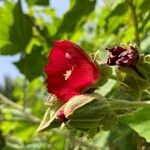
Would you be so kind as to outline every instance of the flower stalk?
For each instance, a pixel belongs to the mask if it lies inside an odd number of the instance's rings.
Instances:
[[[116,111],[117,110],[125,110],[138,109],[144,107],[150,107],[150,102],[136,102],[138,101],[134,102],[136,101],[133,102],[125,100],[112,100],[114,101],[110,101],[110,103],[112,110]]]
[[[132,14],[133,21],[135,30],[135,33],[136,43],[138,47],[139,49],[140,47],[140,39],[139,35],[138,22],[138,18],[137,17],[135,5],[133,4],[133,0],[126,0],[131,10]]]

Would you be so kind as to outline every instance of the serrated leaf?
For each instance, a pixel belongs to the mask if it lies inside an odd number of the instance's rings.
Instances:
[[[142,109],[141,109],[131,114],[124,116],[123,116],[118,120],[121,122],[127,124],[133,129],[141,136],[145,138],[147,142],[150,142],[150,112],[149,108],[144,108]]]

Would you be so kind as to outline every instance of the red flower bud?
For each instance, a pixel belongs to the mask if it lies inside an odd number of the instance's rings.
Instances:
[[[57,113],[57,117],[59,118],[61,122],[67,122],[69,120],[65,117],[64,110],[65,109],[60,109]]]
[[[126,66],[133,66],[138,62],[139,58],[139,54],[136,48],[132,46],[128,47],[124,47],[116,46],[112,48],[106,48],[109,52],[109,57],[107,61],[107,64],[111,66],[111,65]]]
[[[45,68],[45,72],[47,75],[48,88],[48,92],[49,92],[56,95],[58,99],[64,102],[66,102],[72,97],[76,95],[80,95],[82,92],[84,90],[95,83],[98,78],[100,77],[100,73],[97,66],[93,61],[84,51],[84,50],[77,45],[71,42],[65,40],[63,41],[56,41],[49,55],[49,62],[46,66]]]

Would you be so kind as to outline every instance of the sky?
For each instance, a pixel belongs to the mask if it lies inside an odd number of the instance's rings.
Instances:
[[[7,75],[13,79],[14,79],[21,75],[21,74],[14,64],[12,63],[18,61],[20,57],[20,55],[16,54],[18,55],[10,56],[0,56],[0,84],[1,84],[5,83],[2,81],[4,81],[4,77]],[[69,0],[50,0],[51,7],[55,9],[58,16],[61,16],[68,10],[69,6]],[[102,1],[100,0],[97,1],[97,6],[101,4]],[[17,0],[12,0],[15,1]],[[27,6],[23,6],[25,7]],[[23,8],[25,9],[27,8]]]

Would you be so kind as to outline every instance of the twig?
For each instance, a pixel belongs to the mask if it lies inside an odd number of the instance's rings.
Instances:
[[[12,106],[12,107],[22,111],[22,108],[15,103],[13,102],[9,99],[0,93],[0,101],[1,101],[8,105]]]
[[[133,3],[133,0],[126,0],[131,10],[132,14],[133,21],[135,30],[135,33],[136,43],[138,47],[139,49],[140,47],[140,41],[139,34],[138,25],[138,21],[135,7]]]
[[[20,106],[15,103],[6,97],[2,94],[0,92],[0,101],[1,101],[6,104],[16,109],[22,113],[24,113],[24,114],[26,117],[27,118],[31,121],[35,123],[40,123],[40,122],[39,118],[38,118],[34,116],[28,111],[26,110],[28,109],[24,110],[23,107]]]

